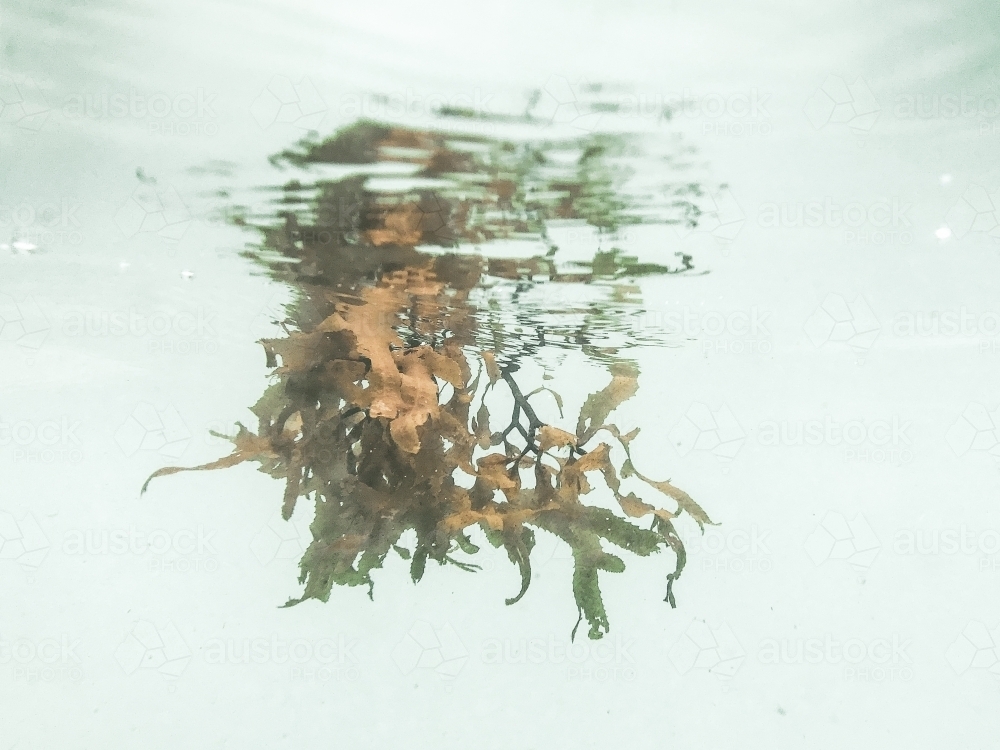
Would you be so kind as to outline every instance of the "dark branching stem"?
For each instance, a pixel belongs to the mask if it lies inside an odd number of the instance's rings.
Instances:
[[[545,424],[540,420],[527,399],[523,394],[510,372],[505,372],[501,375],[508,385],[515,401],[515,416],[517,416],[519,410],[523,410],[529,421],[529,428],[532,439],[536,430]]]
[[[544,425],[534,411],[528,400],[524,395],[509,371],[503,371],[502,377],[507,384],[514,399],[514,407],[510,425],[500,434],[503,441],[507,443],[507,436],[516,429],[526,441],[525,447],[513,462],[514,466],[518,465],[523,458],[531,451],[540,456],[540,451],[535,442],[536,431]],[[521,424],[521,414],[522,410],[529,421],[527,429]]]
[[[359,406],[355,406],[348,409],[340,413],[341,420],[346,419],[358,413],[365,412],[367,417],[367,412],[364,408]]]
[[[526,445],[519,455],[513,460],[513,466],[518,466],[523,458],[530,452],[540,457],[542,452],[536,443],[536,431],[546,425],[536,414],[527,397],[522,393],[511,372],[506,370],[501,373],[501,376],[507,384],[514,400],[514,406],[510,424],[501,434],[502,441],[509,444],[507,438],[510,433],[515,430],[525,439]],[[527,430],[521,423],[521,414],[522,410],[528,421]],[[584,455],[586,451],[573,445],[572,450],[580,455]]]

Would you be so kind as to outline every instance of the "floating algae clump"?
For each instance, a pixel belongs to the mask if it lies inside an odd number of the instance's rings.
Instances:
[[[639,429],[623,435],[610,420],[613,411],[638,391],[638,367],[589,341],[585,324],[569,337],[610,369],[611,382],[583,402],[573,433],[540,420],[531,400],[545,391],[562,408],[562,397],[546,386],[524,395],[517,381],[518,358],[534,350],[515,336],[513,347],[504,328],[470,300],[485,278],[520,280],[537,275],[558,278],[558,272],[544,258],[500,264],[477,254],[419,252],[417,245],[450,246],[469,233],[494,237],[531,231],[544,235],[538,212],[522,211],[517,202],[528,167],[512,176],[513,186],[494,180],[474,202],[457,206],[438,194],[392,195],[367,191],[363,176],[317,185],[313,223],[305,224],[289,211],[281,224],[261,227],[265,252],[257,258],[299,292],[285,323],[287,336],[262,340],[275,379],[252,409],[259,419],[255,432],[240,425],[232,455],[194,469],[217,469],[250,461],[285,483],[282,515],[287,520],[303,497],[316,505],[311,542],[300,563],[302,594],[287,605],[310,599],[328,600],[334,585],[375,587],[371,574],[393,553],[407,560],[414,583],[423,577],[428,560],[469,570],[479,567],[457,556],[479,552],[468,532],[478,526],[493,547],[503,548],[520,573],[521,587],[506,603],[518,602],[529,588],[536,530],[550,532],[570,546],[573,558],[572,588],[581,621],[586,620],[591,638],[600,638],[610,628],[599,585],[599,571],[622,573],[624,560],[605,550],[602,541],[643,557],[670,547],[675,563],[666,576],[666,600],[674,605],[673,584],[685,565],[685,552],[672,521],[685,511],[701,526],[712,521],[687,494],[666,481],[649,480],[631,463],[630,446]],[[424,162],[468,169],[471,156],[449,152],[443,141],[427,134],[364,124],[312,149],[328,161],[340,156],[344,163],[369,162],[422,148]],[[509,420],[498,426],[487,405],[487,395],[502,388],[515,406]],[[621,513],[586,502],[599,474]],[[671,506],[668,510],[622,489],[622,480],[634,478]],[[596,256],[587,281],[606,271],[606,256]],[[560,198],[555,204],[561,214],[574,215],[573,203]],[[612,462],[612,445],[621,446],[621,465]],[[169,466],[149,478],[188,470]],[[427,205],[455,208],[428,215]],[[404,534],[417,540],[410,548],[400,543]],[[350,212],[336,211],[351,196]]]

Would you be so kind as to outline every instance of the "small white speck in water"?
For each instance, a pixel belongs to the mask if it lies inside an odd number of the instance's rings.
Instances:
[[[14,251],[21,254],[27,254],[37,249],[37,245],[27,241],[15,240],[12,244]]]
[[[952,233],[950,229],[946,226],[943,226],[935,231],[935,236],[941,241],[946,241],[951,238]]]
[[[185,270],[181,272],[181,277],[185,279],[186,280],[190,280],[194,277],[194,273],[190,271],[186,270]]]

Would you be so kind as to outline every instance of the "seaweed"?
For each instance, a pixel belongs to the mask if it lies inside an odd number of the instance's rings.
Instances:
[[[424,190],[395,196],[366,190],[364,177],[318,184],[311,220],[283,209],[277,222],[259,227],[265,253],[248,253],[299,292],[284,321],[286,335],[261,341],[274,380],[251,409],[259,421],[253,429],[240,425],[230,455],[199,467],[162,467],[146,481],[183,471],[220,469],[250,462],[285,484],[281,512],[287,520],[302,500],[314,504],[313,539],[299,564],[301,590],[285,607],[310,599],[328,601],[335,586],[363,586],[373,598],[376,572],[391,554],[407,561],[414,584],[427,576],[429,561],[475,573],[477,548],[468,532],[479,527],[492,547],[502,548],[521,576],[520,588],[505,599],[509,606],[521,601],[530,588],[536,533],[551,533],[571,547],[574,566],[571,585],[578,613],[572,636],[585,620],[590,638],[600,638],[611,628],[600,587],[602,574],[624,572],[625,561],[609,547],[643,557],[667,550],[674,554],[665,576],[665,601],[676,607],[673,589],[687,558],[674,521],[685,512],[701,526],[712,521],[692,497],[669,482],[650,479],[634,468],[630,447],[639,429],[623,434],[611,419],[616,409],[639,391],[637,366],[589,342],[584,327],[573,334],[582,349],[609,369],[611,381],[584,401],[572,432],[540,417],[540,398],[563,414],[563,397],[552,387],[542,384],[525,394],[518,380],[521,359],[536,350],[530,345],[501,351],[487,342],[503,342],[508,332],[471,302],[485,275],[522,280],[526,273],[559,276],[543,257],[506,264],[458,252],[419,252],[420,245],[452,246],[461,239],[483,240],[532,231],[544,239],[547,217],[580,217],[609,232],[624,221],[625,201],[617,195],[604,156],[617,145],[608,137],[592,138],[575,165],[576,181],[563,179],[554,199],[531,198],[536,166],[545,161],[544,149],[537,145],[483,144],[495,159],[486,166],[476,152],[450,149],[441,135],[363,121],[322,142],[306,141],[274,158],[275,163],[367,163],[382,159],[417,159],[425,175],[464,173],[486,189],[473,196]],[[675,273],[664,266],[640,267],[616,250],[597,255],[585,280],[636,273]],[[486,404],[493,390],[505,388],[514,410],[503,429]],[[620,514],[588,500],[613,497]],[[623,489],[623,479],[642,485],[644,497]],[[547,330],[539,323],[535,337],[543,343]],[[291,262],[274,262],[275,252]],[[686,255],[682,271],[693,267]]]

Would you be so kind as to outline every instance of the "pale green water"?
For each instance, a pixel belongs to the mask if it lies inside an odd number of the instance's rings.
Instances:
[[[985,413],[996,410],[995,217],[974,186],[996,196],[995,12],[977,5],[687,6],[527,5],[498,8],[287,5],[4,4],[0,21],[3,76],[0,245],[0,294],[5,295],[0,417],[13,431],[3,446],[5,538],[20,539],[0,571],[0,642],[32,644],[39,654],[0,650],[0,690],[17,718],[9,746],[131,746],[133,731],[152,747],[309,745],[324,741],[535,747],[682,744],[692,747],[885,745],[987,747],[994,728],[989,630],[997,624],[993,539],[996,472]],[[258,337],[273,336],[288,290],[238,253],[257,238],[216,218],[237,205],[259,218],[274,216],[274,186],[318,176],[267,162],[313,127],[325,136],[363,114],[426,129],[438,103],[523,113],[535,88],[552,140],[611,129],[642,133],[643,150],[627,158],[637,199],[679,177],[714,187],[699,231],[658,224],[627,227],[614,238],[571,223],[548,230],[564,257],[588,260],[611,244],[645,262],[675,265],[677,251],[692,256],[695,274],[642,277],[614,294],[601,286],[530,286],[515,309],[507,281],[490,289],[498,319],[571,328],[573,306],[593,305],[602,346],[624,346],[641,371],[639,392],[616,416],[621,429],[643,428],[632,449],[639,469],[687,489],[720,525],[702,539],[693,523],[680,528],[691,555],[674,610],[662,602],[665,561],[626,557],[629,570],[604,586],[612,627],[601,648],[563,653],[574,618],[568,551],[542,536],[529,594],[509,608],[519,575],[499,552],[475,575],[433,565],[415,588],[402,561],[382,571],[373,603],[355,588],[284,611],[309,534],[302,517],[280,521],[281,483],[247,468],[166,478],[140,501],[137,487],[160,465],[213,460],[229,450],[207,431],[256,420],[248,411],[268,382]],[[607,380],[606,368],[567,337],[554,337],[537,353],[566,397],[568,415]],[[860,660],[772,664],[773,643],[793,654],[798,640],[860,641],[875,650]],[[907,552],[906,534],[973,534],[959,552]],[[474,135],[523,140],[538,136],[536,127],[483,120]],[[121,333],[80,334],[73,322],[117,315],[135,324]],[[589,83],[603,82],[624,111],[592,117]],[[906,324],[948,313],[971,323],[912,336]],[[818,93],[831,75],[854,87],[849,112]],[[40,643],[80,643],[47,663]],[[116,531],[137,541],[103,551],[99,539]],[[834,217],[854,203],[866,214],[854,227]],[[171,539],[162,555],[143,546],[157,530]],[[822,426],[818,443],[793,444],[810,423]],[[297,662],[281,650],[297,640],[311,650]],[[260,658],[231,664],[254,638]],[[547,383],[535,363],[521,377]],[[825,218],[794,226],[796,212]],[[983,653],[965,659],[971,636]],[[429,656],[411,660],[418,639]],[[520,662],[517,647],[538,641]],[[54,704],[64,721],[45,720]]]

